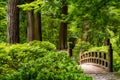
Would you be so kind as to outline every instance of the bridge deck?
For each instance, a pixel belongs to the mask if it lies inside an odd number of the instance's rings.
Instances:
[[[84,73],[89,74],[98,74],[99,72],[99,74],[103,73],[107,73],[108,72],[104,69],[100,67],[96,66],[91,63],[85,63],[81,65],[80,65],[84,72]]]
[[[108,72],[104,69],[100,67],[96,66],[91,63],[85,63],[81,65],[80,65],[84,72],[84,73],[89,75],[93,77],[93,80],[120,80],[120,75],[118,73],[114,72]]]

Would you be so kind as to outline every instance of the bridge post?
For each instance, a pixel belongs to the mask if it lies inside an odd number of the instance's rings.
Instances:
[[[69,55],[71,58],[73,53],[72,52],[73,47],[74,49],[74,44],[71,42],[69,42],[68,47],[69,51]]]
[[[72,49],[69,49],[69,56],[72,57]]]
[[[109,72],[113,72],[113,53],[112,44],[111,43],[109,44],[108,55],[109,67]]]
[[[82,54],[82,49],[81,48],[79,55],[79,59],[80,61],[79,64],[83,63],[81,61],[82,57],[83,59]]]

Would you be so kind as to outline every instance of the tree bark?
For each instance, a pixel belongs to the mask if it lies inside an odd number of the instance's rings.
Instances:
[[[61,22],[60,30],[59,34],[59,38],[58,47],[59,50],[66,49],[67,45],[67,33],[66,35],[67,31],[66,32],[67,28],[67,24],[65,22]]]
[[[31,11],[27,11],[27,14],[28,18],[27,16],[28,20],[27,33],[27,41],[30,42],[28,41],[33,41],[34,39],[34,13],[31,9]]]
[[[19,43],[19,8],[16,6],[19,4],[19,0],[9,0],[8,3],[8,13],[7,11],[8,15],[7,14],[8,18],[8,22],[7,26],[8,38],[8,42],[12,44],[17,43]]]
[[[60,50],[68,48],[67,47],[67,22],[62,21],[60,27],[59,36],[58,49]],[[63,0],[62,5],[63,3],[62,10],[62,14],[67,15],[68,13],[68,7],[65,2],[65,0]],[[62,20],[66,20],[63,18],[62,16]]]
[[[35,40],[43,41],[42,40],[42,30],[41,27],[42,29],[41,24],[41,13],[37,12],[35,15]]]
[[[82,35],[81,39],[82,41],[86,41],[87,37],[86,32],[87,34],[87,21],[83,21],[82,31]]]
[[[29,10],[31,11],[27,11],[27,17],[28,21],[27,32],[27,41],[30,42],[28,41],[33,41],[34,39],[34,14],[33,10]],[[30,3],[35,0],[27,0],[27,3]]]

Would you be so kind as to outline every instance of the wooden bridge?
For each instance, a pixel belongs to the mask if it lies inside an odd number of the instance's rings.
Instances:
[[[113,52],[111,46],[108,50],[108,52],[102,51],[92,51],[81,53],[80,54],[80,65],[84,71],[84,73],[99,73],[112,72],[113,70]]]
[[[108,39],[105,45],[108,46],[108,51],[104,52],[106,51],[94,51],[84,52],[80,52],[80,65],[86,74],[87,73],[98,73],[109,72],[113,72],[113,53],[112,46],[110,42],[110,39]],[[72,43],[73,42],[69,43],[68,48],[68,52],[71,58],[72,54],[72,50],[74,47],[75,46],[71,44],[74,44]]]
[[[106,45],[110,48],[108,48],[108,51],[104,52],[106,51],[92,51],[84,52],[80,52],[80,65],[83,70],[84,73],[93,77],[94,80],[120,80],[120,76],[117,72],[113,72],[113,52],[111,44]],[[68,48],[68,52],[70,57],[72,56],[72,48]]]

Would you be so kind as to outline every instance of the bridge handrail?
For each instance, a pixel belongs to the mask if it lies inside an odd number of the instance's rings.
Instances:
[[[101,51],[87,51],[89,52],[80,53],[80,64],[87,63],[92,63],[96,65],[106,69],[106,70],[110,71],[110,63],[111,65],[110,59],[109,52]]]

